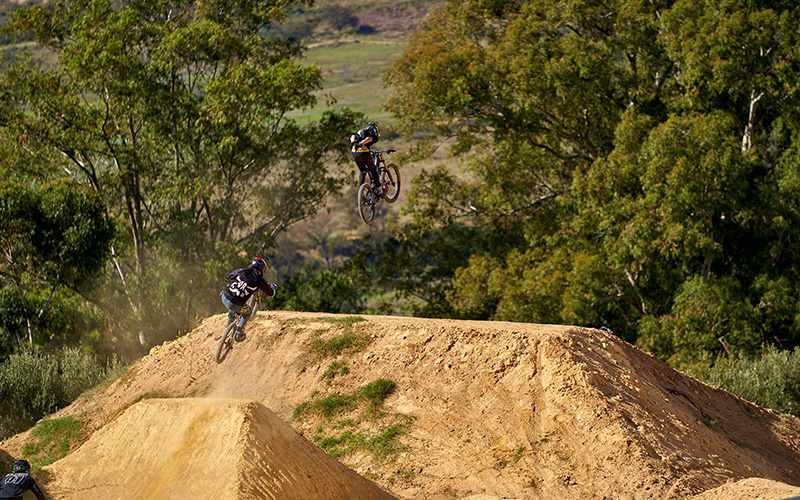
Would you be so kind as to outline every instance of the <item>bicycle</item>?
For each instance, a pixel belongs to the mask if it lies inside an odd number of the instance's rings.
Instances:
[[[234,314],[234,320],[227,324],[226,328],[219,342],[216,354],[216,362],[221,363],[226,357],[233,347],[235,340],[234,340],[236,329],[244,315],[247,315],[247,322],[254,318],[259,308],[262,290],[257,290],[242,308],[240,311]]]
[[[387,164],[383,156],[397,151],[391,148],[391,150],[370,151],[377,169],[380,184],[384,191],[380,196],[377,196],[372,187],[366,180],[366,172],[360,172],[359,179],[358,202],[358,211],[362,221],[366,224],[371,224],[376,214],[376,210],[375,206],[381,198],[388,203],[394,203],[399,198],[400,184],[399,168],[393,163]]]

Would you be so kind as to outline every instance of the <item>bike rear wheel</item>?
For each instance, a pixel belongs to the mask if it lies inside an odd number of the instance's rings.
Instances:
[[[360,217],[365,224],[371,224],[376,214],[376,207],[375,209],[376,198],[372,189],[368,184],[363,184],[359,187],[358,196],[358,210]]]
[[[385,170],[382,169],[381,174],[381,185],[387,188],[386,192],[383,194],[382,198],[388,203],[394,203],[399,198],[400,184],[400,176],[398,167],[394,164],[388,164]]]
[[[238,322],[238,317],[235,321],[229,323],[219,342],[216,354],[216,362],[221,363],[225,358],[233,346],[235,333]]]

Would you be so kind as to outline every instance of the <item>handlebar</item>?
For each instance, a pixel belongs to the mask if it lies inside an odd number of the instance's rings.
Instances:
[[[396,151],[395,149],[387,149],[389,150],[370,151],[372,155],[376,155],[384,153],[390,154],[389,153],[397,152]]]

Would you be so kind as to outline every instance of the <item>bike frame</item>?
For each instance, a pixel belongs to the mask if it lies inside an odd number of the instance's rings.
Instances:
[[[387,171],[387,163],[383,155],[396,152],[396,149],[387,149],[389,150],[370,151],[371,156],[372,155],[378,176],[380,179],[382,171]],[[364,183],[369,174],[365,172],[359,172],[359,185]]]
[[[397,151],[393,149],[386,150],[372,151],[370,152],[373,157],[373,159],[380,178],[380,173],[387,170],[386,161],[383,156],[384,153],[392,153]]]

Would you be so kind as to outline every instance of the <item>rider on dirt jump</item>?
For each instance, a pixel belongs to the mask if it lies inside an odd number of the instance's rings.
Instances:
[[[259,257],[255,257],[250,264],[249,268],[241,268],[230,272],[225,275],[225,279],[231,281],[222,293],[222,302],[228,309],[228,323],[234,322],[235,314],[241,311],[255,291],[259,289],[271,297],[275,296],[277,284],[270,284],[263,278],[263,274],[267,267],[266,261]],[[245,340],[244,326],[249,316],[244,313],[237,328],[234,340],[238,342]]]
[[[382,187],[380,186],[379,175],[370,151],[370,147],[379,141],[380,135],[378,125],[374,122],[369,122],[365,128],[351,135],[350,139],[351,147],[351,156],[361,172],[368,173],[372,181],[373,190],[379,197],[382,193]]]

